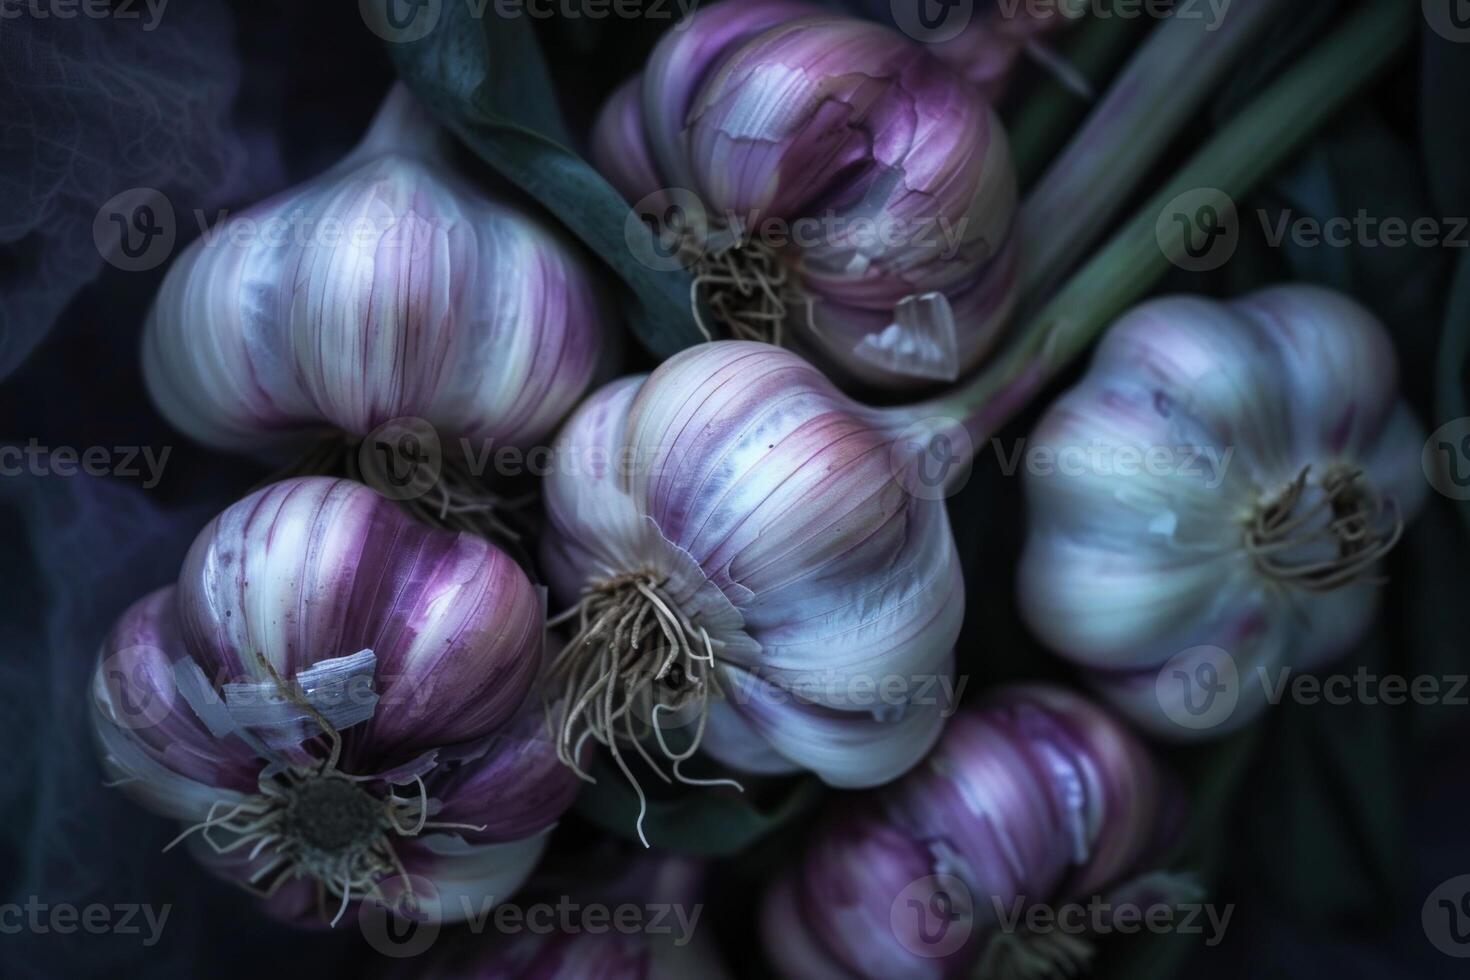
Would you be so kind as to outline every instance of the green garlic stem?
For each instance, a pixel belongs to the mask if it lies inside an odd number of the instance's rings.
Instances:
[[[1194,155],[1187,165],[1134,216],[1039,312],[1029,319],[1006,349],[972,380],[935,399],[897,410],[902,420],[944,417],[962,420],[975,445],[979,445],[1028,402],[1053,377],[1080,355],[1117,316],[1139,301],[1168,270],[1172,258],[1184,255],[1184,227],[1160,220],[1174,199],[1187,192],[1211,187],[1233,198],[1241,197],[1300,148],[1351,96],[1392,61],[1414,34],[1416,7],[1401,0],[1369,0],[1340,27],[1300,60]]]
[[[1028,188],[1036,182],[1040,172],[1069,133],[1073,132],[1089,104],[1059,80],[1049,77],[1040,81],[1021,107],[1007,120],[1013,161],[1022,186]],[[1144,22],[1143,18],[1115,16],[1091,17],[1074,29],[1076,35],[1061,47],[1060,56],[1092,84],[1097,85],[1115,70],[1133,44]],[[1115,0],[1113,7],[1127,0]]]
[[[1284,0],[1236,0],[1216,19],[1202,8],[1189,16],[1178,14],[1160,23],[1110,87],[1107,94],[1023,204],[1020,222],[1021,246],[1020,291],[1023,309],[1032,311],[1043,296],[1069,272],[1183,128],[1196,114],[1225,74],[1270,21],[1286,7]]]

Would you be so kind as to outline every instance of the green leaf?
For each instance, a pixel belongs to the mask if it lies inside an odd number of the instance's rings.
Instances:
[[[388,45],[399,75],[426,107],[484,162],[551,212],[617,275],[626,288],[624,309],[635,334],[654,355],[664,358],[703,339],[689,311],[689,277],[681,270],[657,271],[639,262],[625,241],[625,228],[632,212],[619,193],[571,147],[554,90],[529,18],[475,17],[472,4],[445,4],[432,32],[418,40]]]
[[[681,794],[669,799],[650,798],[642,826],[651,846],[679,853],[707,857],[725,857],[739,853],[811,809],[823,796],[823,785],[813,777],[804,777],[741,793],[727,787],[679,787]],[[597,781],[583,789],[574,808],[580,816],[612,835],[637,842],[638,798],[616,765],[599,755],[590,772]]]

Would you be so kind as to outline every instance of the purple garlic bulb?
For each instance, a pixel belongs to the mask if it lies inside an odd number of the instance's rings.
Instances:
[[[214,872],[265,897],[272,915],[300,923],[338,920],[353,903],[390,886],[427,881],[446,919],[513,891],[538,861],[549,829],[573,799],[576,786],[548,741],[534,684],[543,663],[543,600],[516,564],[482,538],[420,525],[370,489],[350,481],[313,477],[275,483],[226,509],[198,535],[175,584],[151,593],[125,612],[103,644],[93,684],[95,729],[106,771],[139,803],[186,826],[180,839]]]
[[[1284,670],[1315,668],[1346,652],[1374,616],[1382,562],[1423,500],[1422,432],[1398,394],[1395,352],[1384,328],[1368,311],[1344,296],[1311,286],[1284,286],[1226,302],[1179,296],[1150,301],[1121,318],[1102,341],[1087,375],[1051,407],[1033,435],[1026,475],[1029,533],[1021,574],[1021,605],[1034,630],[1054,649],[1092,671],[1099,689],[1150,731],[1185,739],[1222,733],[1259,715]]]
[[[658,237],[663,254],[674,255],[693,273],[695,310],[707,334],[791,344],[843,379],[898,390],[955,379],[979,362],[1005,322],[1014,302],[1016,253],[1012,229],[1018,194],[1004,129],[979,92],[926,48],[894,30],[787,0],[732,0],[702,9],[660,41],[642,74],[615,91],[594,131],[593,157]]]
[[[146,326],[143,360],[148,391],[170,423],[210,448],[273,457],[289,455],[311,439],[335,434],[356,441],[396,418],[421,419],[445,437],[486,445],[526,445],[550,433],[580,397],[592,377],[610,314],[581,252],[539,220],[489,198],[453,169],[444,135],[402,85],[392,89],[364,141],[330,171],[209,228],[170,269]]]
[[[1050,686],[1006,687],[957,713],[924,763],[901,780],[854,801],[843,801],[819,824],[796,866],[776,880],[762,906],[762,930],[768,958],[789,978],[936,978],[973,974],[986,977],[1071,975],[1091,957],[1091,943],[1085,937],[1028,934],[1014,926],[1034,904],[1052,907],[1119,890],[1119,886],[1147,870],[1176,832],[1180,816],[1176,792],[1142,745],[1123,725],[1078,695]]]
[[[541,554],[554,594],[578,632],[552,667],[551,685],[562,684],[570,714],[559,719],[564,757],[591,738],[630,759],[649,733],[630,722],[650,723],[655,736],[674,719],[692,736],[691,744],[656,746],[677,779],[680,762],[700,748],[733,768],[754,773],[814,772],[833,787],[868,787],[891,780],[915,764],[934,742],[953,699],[953,651],[964,610],[961,574],[943,500],[912,481],[902,414],[859,406],[796,354],[754,342],[725,341],[700,345],[672,357],[650,375],[624,378],[597,391],[578,409],[557,438],[545,493],[549,520]]]

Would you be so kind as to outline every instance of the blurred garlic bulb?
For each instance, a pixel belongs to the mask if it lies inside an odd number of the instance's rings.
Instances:
[[[452,170],[446,139],[400,84],[391,91],[363,142],[329,172],[250,208],[195,241],[170,270],[147,323],[143,352],[146,383],[160,410],[176,428],[211,448],[280,458],[312,439],[339,432],[350,444],[395,418],[422,419],[444,439],[468,439],[476,447],[527,444],[550,433],[590,383],[608,314],[583,257],[563,237],[516,209],[491,200]]]
[[[625,865],[615,881],[589,881],[589,868],[602,869],[606,854],[582,857],[573,875],[563,878],[547,871],[545,865],[527,885],[518,901],[524,921],[501,936],[493,923],[483,934],[466,935],[435,957],[427,968],[411,960],[387,976],[395,980],[520,980],[531,976],[543,980],[683,980],[694,977],[723,980],[729,975],[710,941],[711,930],[703,902],[704,868],[685,858],[655,853]]]
[[[899,390],[955,379],[979,361],[1006,320],[1014,299],[1016,252],[1011,231],[1018,193],[1004,129],[976,90],[922,46],[893,30],[786,0],[732,0],[702,9],[657,45],[644,72],[614,92],[593,132],[593,159],[695,280],[691,296],[734,338],[790,343],[842,378]]]
[[[1056,907],[1103,894],[1151,903],[1178,899],[1182,886],[1157,875],[1127,886],[1169,847],[1182,816],[1176,791],[1141,744],[1121,723],[1074,693],[1045,685],[1002,688],[956,715],[924,763],[899,781],[858,800],[841,802],[818,826],[798,863],[775,881],[762,906],[762,934],[769,959],[790,978],[936,978],[972,974],[987,978],[1073,976],[1091,957],[1091,940],[1065,932],[1030,934],[1008,920],[1031,906]]]
[[[200,532],[175,584],[146,596],[125,612],[103,645],[93,684],[95,730],[107,772],[139,803],[187,825],[183,839],[213,871],[267,898],[271,914],[300,923],[338,920],[353,903],[390,886],[425,895],[446,919],[459,918],[489,896],[502,900],[529,874],[544,846],[546,832],[572,800],[577,783],[557,760],[532,691],[543,657],[543,601],[517,565],[483,539],[420,525],[370,489],[350,481],[315,477],[275,483],[227,509]]]
[[[1372,314],[1345,297],[1317,287],[1286,285],[1227,303],[1177,296],[1146,303],[1118,320],[1101,344],[1088,375],[1050,409],[1033,435],[1034,450],[1047,454],[1045,468],[1027,467],[1029,536],[1021,571],[1021,603],[1034,630],[1059,652],[1093,671],[1099,688],[1149,730],[1183,738],[1213,735],[1247,722],[1263,709],[1279,668],[1310,669],[1346,652],[1375,614],[1379,559],[1392,548],[1425,494],[1419,461],[1424,436],[1397,394],[1396,357],[1388,336]]]
[[[902,414],[864,408],[840,393],[820,372],[793,353],[753,342],[727,341],[699,345],[668,360],[649,376],[626,377],[592,394],[557,437],[545,493],[549,520],[541,557],[554,593],[579,631],[552,667],[552,690],[560,684],[570,712],[558,719],[565,759],[590,738],[609,746],[625,772],[634,752],[661,773],[644,745],[650,727],[673,778],[684,778],[678,764],[701,748],[733,768],[761,774],[810,770],[835,787],[869,787],[893,779],[918,761],[937,736],[953,697],[953,648],[964,612],[961,574],[943,500],[917,492],[910,478]],[[676,724],[692,736],[682,746],[667,745],[660,732]]]

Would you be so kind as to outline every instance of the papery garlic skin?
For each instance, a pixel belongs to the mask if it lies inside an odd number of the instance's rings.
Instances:
[[[369,650],[375,663],[370,674],[336,690],[320,711],[365,709],[366,718],[342,727],[339,771],[376,798],[428,796],[430,822],[418,833],[392,836],[391,845],[416,894],[426,888],[445,918],[459,918],[489,896],[501,901],[529,873],[545,845],[546,833],[570,803],[577,787],[546,738],[533,685],[543,658],[543,602],[516,564],[481,538],[422,526],[364,485],[314,476],[275,483],[223,511],[195,540],[176,584],[156,591],[127,610],[104,642],[93,684],[95,728],[105,768],[127,794],[161,814],[195,826],[280,785],[282,768],[321,766],[332,740],[302,711],[296,728],[253,724],[250,713],[277,704],[292,711],[264,664],[288,680],[325,661]],[[280,864],[281,840],[227,849],[230,828],[199,828],[188,837],[195,854],[219,875],[264,890],[282,875],[266,906],[273,915],[300,924],[319,923],[318,881]],[[331,892],[326,917],[367,895]],[[260,684],[235,704],[229,684]],[[396,871],[374,883],[399,882]],[[277,838],[292,836],[276,824]]]
[[[793,978],[937,978],[964,974],[981,960],[1005,915],[1037,905],[1056,906],[1115,891],[1167,848],[1180,823],[1178,792],[1139,741],[1120,722],[1078,695],[1052,686],[1026,685],[1000,689],[958,713],[924,763],[900,780],[862,798],[834,807],[817,827],[796,866],[775,881],[762,906],[762,934],[767,954],[783,976]],[[951,918],[945,923],[932,917],[941,908]]]
[[[326,174],[239,213],[196,240],[170,269],[145,329],[143,360],[148,391],[170,423],[212,449],[271,455],[333,430],[359,438],[391,419],[424,418],[445,437],[523,445],[549,434],[590,383],[609,313],[582,255],[540,221],[488,198],[452,170],[439,133],[404,87],[392,90],[363,143]]]
[[[1016,257],[1012,228],[1018,194],[1004,129],[978,92],[922,46],[891,29],[782,0],[758,0],[705,7],[658,44],[643,74],[614,92],[594,131],[593,158],[632,203],[676,189],[693,193],[714,229],[696,250],[712,256],[731,229],[775,250],[807,301],[788,303],[784,325],[794,344],[840,378],[900,390],[956,379],[984,356],[1013,306]]]
[[[725,697],[713,699],[703,749],[742,772],[812,771],[834,787],[872,786],[891,780],[915,764],[934,741],[952,705],[953,649],[963,615],[963,583],[943,501],[913,496],[895,474],[894,433],[884,415],[854,403],[798,355],[760,343],[726,341],[700,345],[676,355],[647,377],[626,377],[594,393],[569,420],[554,444],[555,465],[546,482],[547,527],[541,557],[557,602],[572,605],[595,583],[642,571],[661,581],[671,603],[711,638],[715,678]]]
[[[1389,528],[1413,517],[1425,493],[1419,461],[1424,435],[1397,394],[1396,357],[1388,335],[1372,314],[1346,297],[1317,287],[1285,285],[1227,303],[1171,296],[1142,305],[1119,320],[1102,341],[1088,375],[1050,409],[1033,434],[1032,445],[1059,461],[1067,455],[1090,463],[1026,474],[1029,535],[1020,575],[1020,604],[1033,629],[1054,649],[1091,670],[1099,688],[1139,723],[1161,735],[1183,739],[1209,737],[1242,725],[1261,713],[1281,669],[1312,669],[1347,651],[1375,614],[1378,593],[1372,581],[1357,580],[1323,592],[1301,587],[1264,573],[1245,546],[1246,522],[1310,467],[1296,516],[1326,502],[1322,481],[1328,474],[1362,471],[1360,486],[1383,500],[1381,543],[1392,544]],[[1324,541],[1280,553],[1279,560],[1299,564],[1337,560],[1338,547]],[[1216,709],[1205,683],[1232,698]],[[1150,451],[1163,465],[1144,465]],[[1321,516],[1306,529],[1326,527]]]

